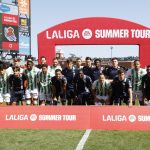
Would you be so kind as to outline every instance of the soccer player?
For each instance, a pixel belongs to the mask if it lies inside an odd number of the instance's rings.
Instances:
[[[92,67],[92,61],[91,57],[86,57],[85,60],[85,66],[83,68],[83,73],[88,76],[93,80],[93,73],[92,69],[93,65]]]
[[[102,73],[100,74],[99,75],[99,79],[94,81],[93,85],[92,83],[92,87],[95,103],[95,105],[105,105],[109,104],[110,97],[111,91],[111,85],[109,81],[107,80],[106,79],[104,74]]]
[[[132,106],[132,86],[130,80],[125,77],[125,72],[122,68],[122,70],[118,70],[118,77],[114,78],[114,79],[112,83],[112,97],[115,105],[122,105],[122,101],[123,102],[127,105]]]
[[[131,80],[132,85],[133,97],[133,105],[135,105],[135,100],[138,99],[140,105],[144,105],[143,97],[142,92],[142,87],[141,83],[142,81],[142,77],[146,74],[146,70],[141,68],[140,69],[140,64],[139,60],[135,60],[134,63],[134,68],[130,69],[126,72],[126,77]]]
[[[101,67],[101,60],[99,59],[95,59],[94,62],[94,66],[96,66],[92,68],[93,79],[93,83],[95,80],[98,80],[99,76],[103,71],[103,67]]]
[[[6,73],[9,75],[13,74],[13,67],[17,67],[16,66],[20,67],[20,72],[22,73],[23,72],[23,68],[21,68],[21,64],[19,63],[21,63],[21,59],[17,58],[13,58],[13,62],[12,66],[11,66],[6,69]]]
[[[40,64],[37,65],[37,68],[42,69],[42,65],[45,64],[46,64],[46,57],[45,56],[41,56],[40,59]]]
[[[52,77],[55,76],[55,70],[58,69],[62,71],[62,70],[61,66],[60,66],[57,58],[54,58],[53,60],[53,64],[54,65],[50,66],[49,70],[51,74]]]
[[[56,69],[55,72],[55,76],[51,78],[52,86],[53,101],[53,105],[57,105],[61,100],[62,105],[65,105],[66,103],[66,91],[67,79],[62,75],[62,71],[60,69]]]
[[[74,66],[76,74],[79,73],[77,72],[83,68],[82,63],[82,62],[81,58],[77,58],[76,60],[76,64]]]
[[[26,88],[27,78],[25,74],[23,72],[21,75],[20,68],[21,67],[16,66],[14,67],[13,68],[13,72],[15,72],[11,75],[10,75],[9,79],[9,83],[11,92],[11,105],[19,105],[19,102],[21,102],[21,105],[26,105],[26,103],[24,97]]]
[[[91,100],[90,97],[92,93],[92,81],[90,77],[84,74],[83,70],[80,70],[78,74],[75,78],[74,81],[74,86],[76,87],[74,87],[76,95],[77,103],[80,105],[89,105],[91,104]]]
[[[103,72],[108,79],[113,80],[118,74],[118,70],[120,70],[121,69],[119,65],[118,64],[118,59],[116,58],[112,58],[111,63],[112,61],[112,66],[109,67],[104,69]]]
[[[48,66],[47,64],[43,64],[41,67],[42,71],[38,73],[37,78],[38,78],[38,82],[39,96],[39,104],[43,106],[46,104],[52,104],[52,95],[51,90],[52,92],[51,87],[51,76],[49,71],[48,73]]]
[[[75,69],[73,65],[73,61],[70,59],[69,58],[66,62],[66,69],[65,67],[62,71],[63,76],[64,75],[67,80],[66,91],[67,105],[71,105],[75,104],[74,98],[75,99],[74,84],[74,78],[76,74]]]
[[[145,74],[142,78],[142,86],[143,100],[146,105],[150,105],[150,65],[148,65],[146,69],[147,70],[147,74]]]
[[[10,95],[9,92],[10,94],[9,87],[8,76],[6,72],[6,70],[3,63],[1,64],[0,65],[0,105],[2,105],[6,103],[8,106],[10,103]]]
[[[29,61],[31,60],[27,61],[27,68],[25,69],[23,73],[27,76],[27,86],[25,94],[26,101],[27,105],[38,105],[38,93],[37,78],[37,74],[39,71],[39,69],[34,66],[33,61]]]

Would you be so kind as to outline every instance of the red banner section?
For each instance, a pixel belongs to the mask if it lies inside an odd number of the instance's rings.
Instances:
[[[10,25],[17,26],[18,26],[18,16],[14,15],[6,14],[2,14],[2,24]]]
[[[2,42],[2,47],[7,50],[18,50],[19,48],[19,46],[17,42]]]
[[[141,66],[144,67],[148,65],[146,64],[150,64],[149,54],[150,46],[150,28],[144,26],[136,23],[125,20],[114,18],[96,17],[93,17],[89,18],[82,18],[68,21],[54,26],[49,28],[38,34],[38,57],[40,62],[40,56],[46,56],[47,58],[47,62],[50,66],[52,64],[53,60],[56,56],[56,47],[54,46],[65,45],[139,45],[139,55]],[[86,49],[85,52],[86,54]]]
[[[18,107],[1,107],[0,110],[0,128],[14,128],[47,129],[89,129],[112,130],[150,130],[150,110],[149,106],[138,107],[138,106],[133,107],[121,106],[122,107],[114,106],[102,106],[104,107],[96,106],[56,106],[38,107],[30,106],[28,107],[22,106]]]
[[[21,107],[1,107],[0,110],[0,128],[23,128],[42,129],[85,129],[89,128],[90,120],[90,107],[70,107],[66,106],[64,107],[60,106],[42,107],[32,106],[34,107],[23,107],[19,106]]]
[[[111,107],[105,106],[103,107],[92,107],[91,110],[91,118],[90,120],[91,124],[91,128],[93,129],[112,130],[150,130],[150,107],[148,106],[135,106],[131,107],[123,106],[113,106]]]

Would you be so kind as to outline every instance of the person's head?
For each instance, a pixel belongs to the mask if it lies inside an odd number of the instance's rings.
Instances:
[[[116,68],[117,66],[118,68],[118,59],[115,57],[111,59],[112,65],[112,66]]]
[[[19,66],[15,66],[14,65],[13,70],[15,76],[19,76],[20,74],[20,67]]]
[[[45,75],[46,74],[48,69],[48,65],[47,64],[43,64],[42,67],[42,71]]]
[[[134,66],[135,70],[139,70],[140,68],[140,61],[139,60],[135,60],[134,62]]]
[[[146,68],[147,74],[150,75],[150,66],[149,64]]]
[[[84,73],[82,69],[81,68],[78,72],[78,74],[79,78],[83,78],[84,77]]]
[[[41,56],[40,59],[41,64],[46,64],[46,57],[45,56]]]
[[[32,56],[31,55],[27,56],[27,60],[26,58],[27,61],[32,61]]]
[[[79,68],[82,64],[82,62],[81,58],[77,58],[76,60],[76,64]]]
[[[33,61],[29,61],[31,60],[27,61],[27,68],[28,70],[32,70],[34,63],[33,65]]]
[[[122,68],[121,70],[118,70],[118,77],[120,81],[124,80],[125,78],[125,72]]]
[[[55,75],[57,79],[61,79],[62,75],[62,71],[60,69],[56,69],[55,71]]]
[[[101,72],[99,76],[99,80],[102,84],[105,80],[106,79],[104,74],[102,73]]]
[[[57,58],[54,58],[53,61],[53,66],[56,67],[57,67],[59,63]]]
[[[20,60],[19,58],[14,58],[13,61],[13,65],[15,66],[19,66]]]
[[[91,67],[92,63],[92,61],[91,57],[86,57],[85,60],[85,65],[89,67]]]
[[[0,64],[0,75],[3,75],[4,73],[4,68],[3,64]]]
[[[66,62],[66,66],[68,69],[72,69],[73,65],[73,63],[72,59],[68,59]]]
[[[94,60],[94,64],[96,67],[100,67],[101,65],[101,60],[100,59],[96,59]]]
[[[3,64],[3,69],[6,70],[8,68],[9,64],[5,62]]]

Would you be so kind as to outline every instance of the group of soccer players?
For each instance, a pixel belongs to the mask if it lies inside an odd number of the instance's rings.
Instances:
[[[23,69],[19,64],[19,61],[16,57],[13,61],[13,65],[8,67],[4,62],[0,62],[0,104],[3,105],[4,103],[8,105],[73,105],[121,105],[124,103],[131,106],[135,104],[135,100],[139,100],[139,105],[148,105],[150,98],[150,66],[148,65],[146,69],[142,69],[138,60],[134,60],[134,67],[130,69],[126,70],[118,65],[118,59],[114,57],[111,61],[111,65],[106,67],[101,67],[101,59],[95,59],[93,63],[91,57],[86,57],[84,67],[81,59],[77,57],[75,65],[71,59],[66,60],[66,64],[64,68],[60,66],[56,58],[53,59],[53,65],[49,67],[46,63],[46,57],[42,56],[40,60],[42,61],[39,65],[35,66],[32,60],[28,59],[26,64]]]

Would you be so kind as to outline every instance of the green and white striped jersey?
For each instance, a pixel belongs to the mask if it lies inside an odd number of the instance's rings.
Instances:
[[[55,76],[55,70],[58,69],[62,70],[61,66],[59,65],[55,67],[54,66],[50,66],[48,69],[49,73],[50,71],[51,77]]]
[[[47,94],[51,94],[51,76],[50,72],[47,72],[45,75],[43,72],[39,72],[37,76],[38,82],[38,88],[40,93]]]
[[[34,68],[30,71],[27,69],[25,69],[23,73],[27,76],[27,89],[29,90],[33,90],[38,88],[37,83],[37,75],[39,71],[39,69],[35,67],[32,67]]]
[[[131,69],[126,72],[126,77],[131,80],[132,85],[132,89],[133,91],[137,91],[142,90],[141,87],[142,77],[146,74],[146,70],[141,68],[138,70],[138,71],[134,69]]]
[[[0,75],[0,92],[1,94],[5,94],[10,92],[9,87],[9,82],[8,78],[9,78],[7,74],[5,73],[4,75]]]
[[[109,81],[107,80],[104,81],[104,83],[100,83],[100,82],[101,81],[97,80],[93,82],[95,83],[92,84],[92,89],[95,90],[96,90],[96,95],[103,96],[108,96],[111,88],[111,85]]]

